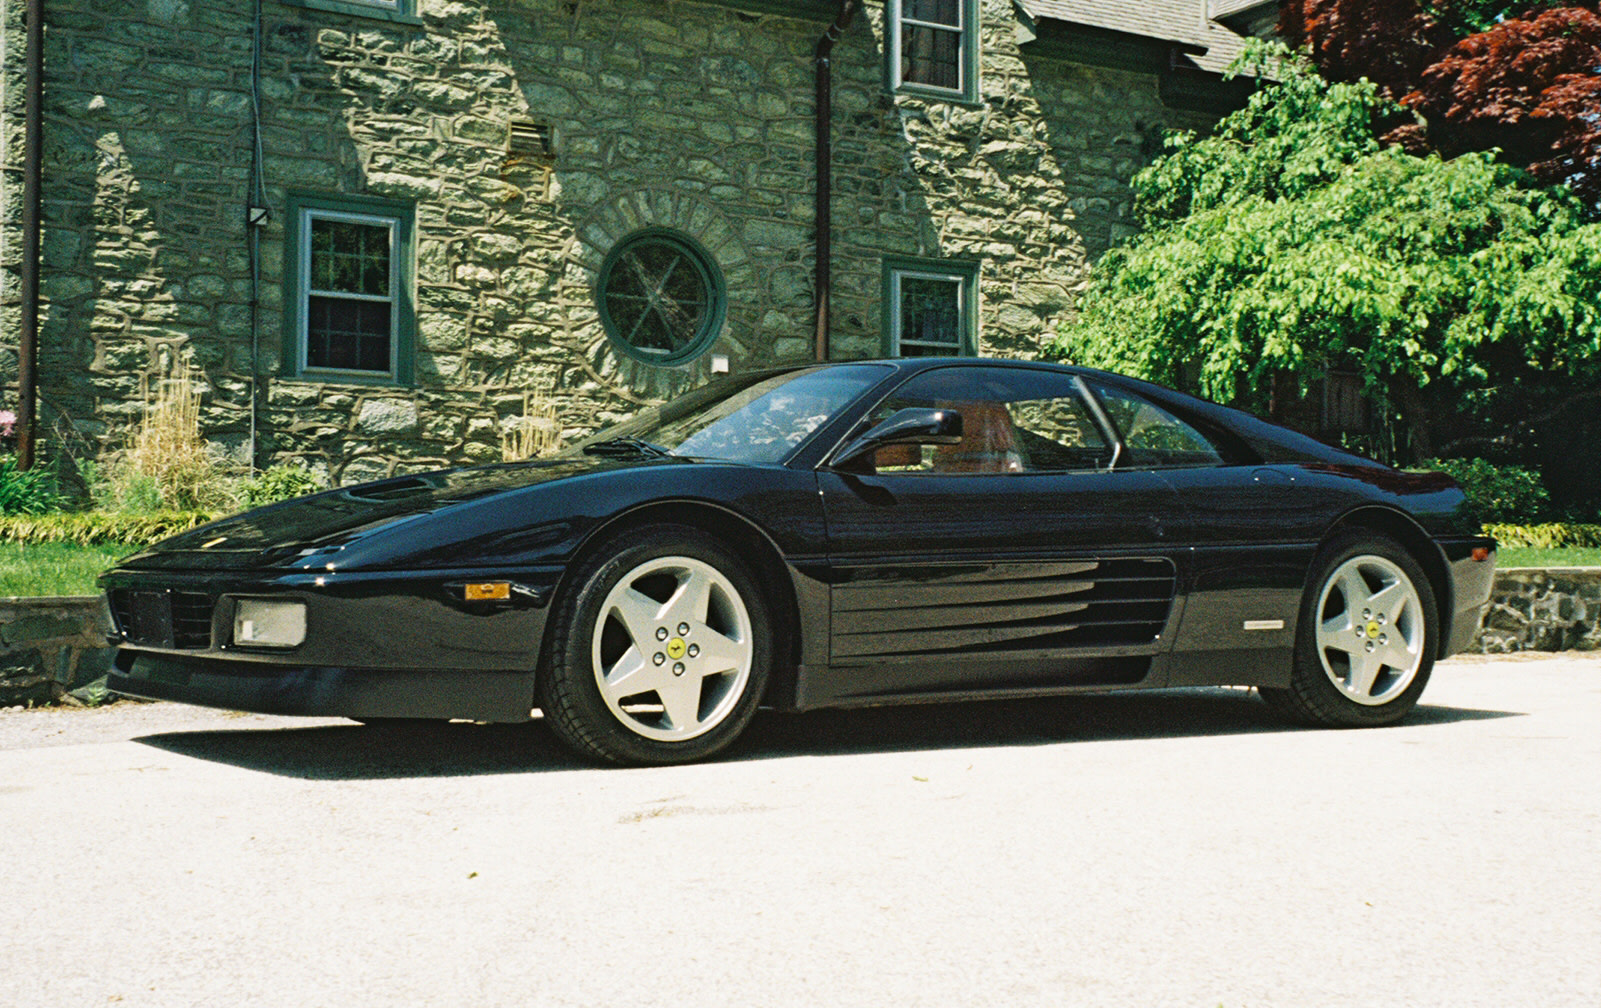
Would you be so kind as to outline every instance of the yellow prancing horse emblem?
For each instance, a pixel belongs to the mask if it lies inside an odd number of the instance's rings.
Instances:
[[[1366,635],[1369,639],[1376,639],[1380,636],[1381,630],[1380,624],[1371,620],[1366,625],[1365,629]]]
[[[686,652],[686,645],[683,639],[676,637],[668,641],[666,648],[667,655],[674,660],[682,659]]]

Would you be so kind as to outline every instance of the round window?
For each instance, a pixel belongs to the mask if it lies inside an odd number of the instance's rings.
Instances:
[[[710,257],[688,237],[661,231],[645,231],[624,239],[606,258],[597,284],[600,316],[609,336],[627,355],[653,364],[679,364],[694,358],[710,346],[721,326],[724,314],[722,277]]]

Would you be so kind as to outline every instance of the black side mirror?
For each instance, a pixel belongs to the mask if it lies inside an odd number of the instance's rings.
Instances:
[[[895,444],[932,444],[953,445],[962,441],[963,427],[961,413],[950,409],[907,408],[898,411],[850,442],[834,456],[831,465],[836,468],[842,468],[883,446]]]

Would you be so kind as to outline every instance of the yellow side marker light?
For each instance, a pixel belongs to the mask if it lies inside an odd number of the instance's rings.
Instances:
[[[491,582],[489,583],[472,583],[465,585],[464,596],[467,601],[485,601],[506,600],[510,599],[510,591],[511,587],[509,582]]]

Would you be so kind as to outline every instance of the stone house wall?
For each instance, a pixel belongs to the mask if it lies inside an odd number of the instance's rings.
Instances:
[[[39,364],[45,449],[90,454],[119,445],[153,378],[177,366],[198,369],[206,435],[245,457],[255,409],[258,463],[299,458],[342,483],[451,462],[499,460],[505,425],[550,403],[572,436],[706,380],[715,354],[736,370],[809,359],[812,353],[813,50],[833,5],[807,0],[789,5],[675,0],[418,0],[412,20],[357,16],[325,0],[263,0],[260,95],[262,174],[270,217],[259,231],[259,312],[252,316],[252,258],[246,210],[252,201],[252,4],[235,0],[52,0],[48,6],[43,295]],[[1171,126],[1204,127],[1211,117],[1165,107],[1155,74],[1093,67],[1041,55],[1018,43],[1012,0],[982,0],[980,101],[969,104],[890,94],[885,85],[884,8],[874,1],[835,49],[835,358],[881,355],[882,264],[888,255],[977,261],[980,353],[1029,357],[1073,304],[1093,257],[1132,228],[1126,183]],[[414,206],[416,273],[415,381],[409,385],[303,380],[282,375],[287,206],[294,193],[380,197]],[[593,286],[604,258],[622,237],[652,225],[692,236],[715,260],[727,284],[726,322],[709,353],[677,368],[647,365],[618,352],[602,330]],[[21,145],[21,7],[12,0],[1,7],[6,46],[0,231],[5,303],[0,345],[15,343]],[[553,131],[550,158],[508,153],[509,124],[525,120]],[[0,374],[15,382],[14,351],[0,348]]]

